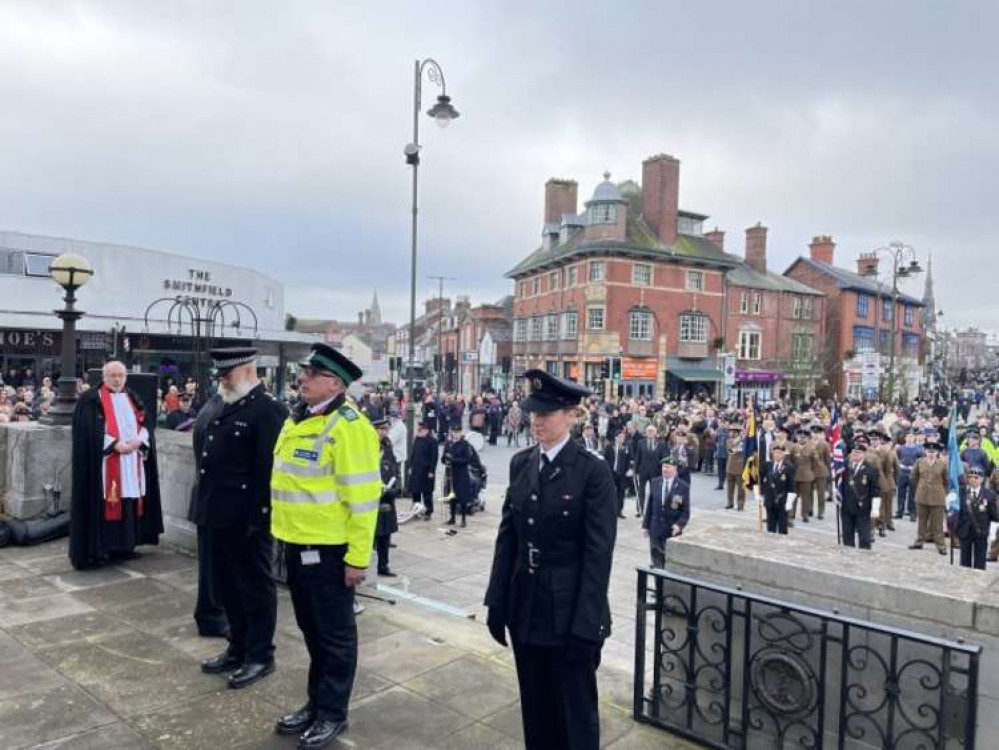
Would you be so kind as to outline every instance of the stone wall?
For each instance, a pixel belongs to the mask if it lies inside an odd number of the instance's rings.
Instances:
[[[886,548],[865,551],[819,544],[806,533],[784,536],[761,534],[741,526],[719,523],[700,526],[666,545],[666,568],[669,572],[861,620],[982,647],[978,689],[978,747],[992,746],[999,733],[999,578],[993,570],[979,571],[941,564],[933,547],[920,552]]]
[[[0,505],[5,513],[16,518],[30,518],[47,510],[50,504],[46,491],[46,485],[59,488],[61,492],[60,506],[68,511],[72,492],[71,451],[71,431],[69,427],[48,426],[35,423],[2,423],[0,427]],[[165,530],[164,543],[194,551],[196,547],[194,527],[186,519],[195,470],[190,434],[159,429],[156,434],[161,493]]]

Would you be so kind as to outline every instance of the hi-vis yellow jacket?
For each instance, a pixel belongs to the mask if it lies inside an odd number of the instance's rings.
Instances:
[[[380,472],[380,448],[377,434],[367,418],[351,403],[345,402],[332,412],[308,417],[296,423],[291,418],[287,419],[277,440],[271,483],[272,517],[272,534],[277,539],[301,545],[349,545],[344,561],[353,567],[366,568],[370,561],[382,488]]]

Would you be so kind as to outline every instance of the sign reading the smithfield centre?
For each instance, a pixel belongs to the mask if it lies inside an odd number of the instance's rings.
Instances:
[[[230,298],[233,293],[231,287],[224,287],[212,282],[212,271],[190,268],[187,271],[187,278],[168,278],[163,280],[163,287],[165,291],[179,293],[190,298],[209,300],[213,298],[222,299]]]

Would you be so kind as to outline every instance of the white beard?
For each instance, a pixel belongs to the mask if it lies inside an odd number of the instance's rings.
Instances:
[[[224,403],[228,405],[236,402],[243,398],[255,387],[256,383],[248,381],[241,381],[232,388],[228,388],[220,383],[219,385],[218,392]]]

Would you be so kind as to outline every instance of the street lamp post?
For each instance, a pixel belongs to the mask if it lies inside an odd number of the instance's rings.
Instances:
[[[410,310],[407,360],[406,411],[407,442],[411,446],[415,433],[415,410],[413,380],[415,335],[418,226],[418,170],[420,161],[419,122],[421,103],[421,92],[424,70],[430,81],[440,87],[441,91],[434,106],[427,112],[427,116],[433,117],[440,127],[445,128],[459,116],[446,92],[446,85],[442,69],[435,60],[428,58],[422,61],[416,60],[414,64],[413,140],[404,149],[406,163],[412,167],[412,196]]]
[[[886,255],[892,261],[891,314],[889,322],[890,334],[888,386],[887,400],[891,404],[894,400],[896,372],[895,373],[897,318],[897,301],[899,293],[898,283],[900,279],[911,278],[922,271],[913,248],[901,242],[895,241],[885,247],[877,248],[871,252],[877,255]],[[879,313],[883,318],[883,305],[882,310],[875,312],[875,321]],[[879,307],[881,298],[879,285]]]
[[[76,360],[76,321],[85,314],[75,308],[76,291],[86,283],[94,273],[87,259],[75,254],[63,254],[55,259],[49,267],[49,273],[53,280],[61,286],[65,292],[63,309],[54,312],[63,322],[60,377],[57,386],[57,396],[46,417],[42,417],[42,422],[49,425],[68,425],[72,423],[77,397]]]

